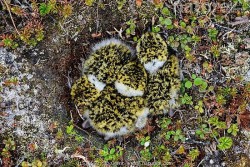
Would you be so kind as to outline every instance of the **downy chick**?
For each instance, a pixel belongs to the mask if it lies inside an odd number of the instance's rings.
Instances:
[[[122,67],[118,75],[118,78],[115,83],[115,86],[119,93],[123,94],[122,95],[130,97],[135,96],[143,96],[146,87],[147,81],[147,75],[146,71],[142,65],[138,62],[134,61],[133,62],[129,62],[129,63]]]
[[[122,66],[126,64],[127,62],[133,58],[133,53],[134,53],[133,49],[132,49],[124,43],[117,39],[112,38],[110,39],[106,39],[101,42],[94,45],[92,49],[93,51],[86,61],[84,62],[83,63],[83,72],[91,78],[93,78],[93,82],[97,82],[97,85],[102,84],[110,84],[114,82],[117,78],[117,75]]]
[[[155,73],[158,69],[162,67],[166,61],[168,57],[168,54],[167,45],[163,38],[159,34],[151,32],[146,32],[148,33],[143,34],[141,38],[139,40],[136,47],[137,55],[137,56],[140,61],[144,66],[147,71],[151,74]]]
[[[149,112],[148,108],[145,108],[145,100],[141,97],[126,97],[118,93],[116,89],[110,86],[106,86],[102,92],[102,95],[95,101],[90,109],[85,112],[84,116],[88,119],[91,126],[100,134],[104,135],[106,140],[113,137],[118,136],[124,135],[134,131],[134,130],[143,128],[146,124],[147,116]]]
[[[180,72],[178,58],[172,55],[168,59],[161,69],[159,69],[156,73],[149,76],[149,81],[148,81],[146,97],[147,104],[150,109],[150,111],[153,115],[166,113],[172,109],[177,107],[178,105],[177,98],[178,100],[178,92],[180,88]]]

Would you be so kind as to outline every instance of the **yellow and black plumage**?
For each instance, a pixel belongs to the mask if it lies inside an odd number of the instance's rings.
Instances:
[[[135,61],[132,61],[122,67],[118,75],[117,79],[115,83],[115,86],[119,93],[123,94],[122,95],[131,97],[132,96],[143,96],[146,87],[147,81],[147,75],[146,71],[143,66],[139,62]]]
[[[120,41],[115,39],[105,40],[93,47],[93,51],[87,60],[83,64],[83,76],[72,85],[71,95],[75,104],[80,107],[81,113],[89,122],[92,127],[99,133],[104,135],[106,139],[126,134],[135,130],[143,128],[146,123],[148,114],[151,113],[152,115],[165,113],[172,108],[175,108],[178,104],[176,101],[178,97],[178,91],[180,87],[180,72],[179,63],[177,57],[168,55],[167,47],[166,43],[159,34],[149,32],[144,34],[138,42],[136,49],[137,51],[137,58],[133,58],[133,49],[132,49]]]
[[[74,83],[71,89],[71,96],[74,103],[79,107],[89,107],[101,94],[99,90],[97,89],[96,89],[95,85],[90,82],[89,81],[87,76],[85,75],[84,75]]]
[[[150,109],[150,113],[154,114],[152,115],[167,113],[169,110],[174,108],[178,106],[178,101],[177,103],[178,96],[178,92],[180,88],[180,72],[178,58],[172,55],[168,59],[165,63],[162,68],[161,68],[154,74],[149,76],[149,81],[148,79],[146,98],[147,104]]]
[[[132,53],[133,55],[131,48],[124,44],[118,40],[114,39],[113,39],[109,41],[111,42],[106,42],[106,39],[102,42],[96,45],[94,51],[89,57],[83,64],[83,71],[87,73],[86,74],[90,75],[94,75],[98,80],[104,83],[109,84],[113,83],[116,79],[116,77],[121,67],[125,64],[132,58]],[[106,45],[105,42],[108,43]]]
[[[126,97],[118,93],[116,89],[110,86],[106,86],[102,92],[101,91],[102,95],[97,98],[92,104],[92,106],[88,113],[86,114],[90,121],[90,124],[101,134],[105,135],[106,138],[114,137],[114,136],[126,134],[132,131],[136,128],[136,124],[139,117],[143,114],[145,105],[145,100],[141,97]]]
[[[151,32],[146,32],[148,33],[143,34],[141,38],[139,39],[136,47],[137,55],[137,56],[140,61],[144,66],[146,70],[150,73],[155,73],[159,68],[163,66],[163,65],[166,61],[168,57],[168,54],[167,45],[163,38],[159,34]]]

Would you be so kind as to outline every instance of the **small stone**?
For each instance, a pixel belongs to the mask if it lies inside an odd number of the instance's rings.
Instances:
[[[149,146],[150,142],[151,141],[148,141],[144,143],[144,146],[147,147]]]
[[[244,41],[246,45],[245,49],[250,49],[250,38],[246,38]]]
[[[212,159],[210,159],[209,163],[212,164],[214,164],[214,160]]]
[[[2,102],[1,104],[0,102],[0,108],[5,108],[6,107],[6,103]]]
[[[22,103],[20,104],[19,105],[19,109],[24,109],[24,104]]]
[[[82,15],[78,15],[78,19],[81,21],[83,18],[83,16]]]
[[[221,164],[222,167],[225,167],[226,165],[225,161],[224,163],[223,161]]]
[[[12,64],[14,61],[14,56],[12,54],[8,53],[5,58],[5,63],[8,64]]]

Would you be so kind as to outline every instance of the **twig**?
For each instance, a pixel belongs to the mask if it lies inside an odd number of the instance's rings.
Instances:
[[[124,39],[123,35],[122,37],[122,33],[123,31],[121,27],[120,30],[117,30],[114,26],[115,31],[117,32],[121,39]]]
[[[98,32],[100,22],[99,21],[99,9],[98,11],[99,6],[97,7],[96,16],[96,35]]]
[[[232,32],[243,33],[241,31],[235,30],[235,27],[234,29],[227,27],[214,23],[213,22],[214,25],[220,28],[228,30]]]
[[[247,17],[246,19],[244,19],[237,21],[229,23],[227,24],[234,26],[241,24],[250,23],[250,21]]]
[[[205,159],[204,157],[199,163],[197,166],[198,167],[201,165],[202,165],[202,164]]]
[[[86,164],[88,167],[95,167],[95,165],[87,160],[87,158],[82,155],[76,153],[72,155],[71,154],[71,158],[79,158],[83,160]]]
[[[73,117],[72,110],[70,110],[71,121],[73,121],[73,124],[76,129],[77,127],[77,129],[82,131],[88,135],[89,138],[90,134],[85,130],[75,124],[74,121]],[[91,140],[87,139],[88,138],[82,137],[90,143],[92,143]]]
[[[8,11],[13,25],[18,35],[21,36],[19,32],[20,31],[18,31],[13,19],[9,6],[6,1],[7,0],[3,0],[3,1],[6,6]]]
[[[229,31],[224,34],[223,33],[222,39],[224,40],[226,35],[230,34],[231,33],[235,30],[235,28]]]

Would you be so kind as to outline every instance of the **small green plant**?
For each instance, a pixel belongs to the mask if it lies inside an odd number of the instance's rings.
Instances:
[[[245,10],[250,9],[250,6],[249,1],[245,0],[234,0],[232,1],[236,4],[241,4],[242,5],[242,9]]]
[[[1,151],[1,154],[0,155],[5,159],[9,159],[11,156],[11,151],[14,151],[16,148],[16,144],[14,140],[11,138],[6,139],[8,140],[3,140],[4,147]]]
[[[121,10],[126,2],[126,0],[116,0],[116,1],[118,5],[118,10]]]
[[[181,95],[181,103],[184,104],[188,104],[192,105],[193,104],[192,97],[193,96],[189,96],[186,92],[184,95]]]
[[[170,10],[166,7],[164,7],[164,9],[163,7],[161,11],[162,15],[167,16],[171,16],[171,14]]]
[[[152,154],[149,149],[150,148],[148,148],[141,150],[140,153],[141,156],[144,161],[149,161],[153,158]]]
[[[216,146],[221,150],[223,150],[231,148],[232,144],[233,144],[233,140],[229,137],[222,137],[218,139],[219,144]]]
[[[213,71],[213,67],[209,62],[205,61],[202,65],[204,70],[205,70],[209,73],[211,73]]]
[[[217,94],[216,97],[216,101],[219,105],[223,105],[226,104],[227,101],[226,101],[225,97],[221,94]]]
[[[172,122],[170,118],[162,118],[159,122],[160,127],[163,129],[169,128],[168,127]]]
[[[8,47],[14,49],[18,47],[18,44],[13,40],[13,36],[11,35],[4,35],[6,34],[0,36],[0,37],[2,40],[3,46]]]
[[[211,45],[210,51],[214,57],[218,58],[220,55],[220,51],[218,45],[213,45],[212,47]]]
[[[103,149],[99,151],[99,155],[103,157],[105,161],[117,161],[122,157],[123,153],[123,148],[119,146],[117,146],[114,148],[109,149],[108,146],[109,145],[104,145]]]
[[[186,28],[186,23],[184,21],[180,21],[179,23],[181,28]]]
[[[21,167],[30,167],[28,166],[37,167],[42,167],[47,166],[47,162],[46,161],[42,161],[39,159],[35,159],[30,163],[26,161],[24,161],[21,163]]]
[[[219,105],[223,106],[223,105],[227,104],[227,102],[231,100],[231,99],[237,95],[238,90],[234,87],[233,88],[227,87],[219,87],[217,92],[216,93],[216,101]]]
[[[208,35],[211,40],[216,41],[218,32],[219,31],[215,28],[212,28],[208,29]]]
[[[173,28],[173,24],[171,19],[169,18],[159,17],[159,20],[160,24],[168,29],[172,29]]]
[[[96,0],[85,0],[85,4],[88,6],[92,6],[95,1]]]
[[[152,32],[156,32],[154,33],[160,32],[160,30],[161,30],[159,26],[153,26],[152,28]]]
[[[175,131],[171,130],[173,131],[168,131],[165,136],[165,139],[168,140],[172,137],[174,140],[174,141],[178,141],[179,140],[184,142],[185,140],[185,139],[184,135],[183,135],[181,130],[179,129],[178,129]]]
[[[203,79],[199,77],[196,77],[194,74],[192,77],[194,80],[194,82],[193,82],[195,86],[198,86],[199,87],[199,91],[202,92],[204,92],[206,89],[208,85],[206,81]]]
[[[185,87],[189,89],[192,87],[193,83],[191,81],[187,80],[185,83]]]
[[[191,163],[186,163],[182,166],[185,167],[192,167],[194,165]]]
[[[208,86],[207,82],[203,79],[199,77],[198,77],[194,74],[192,74],[192,76],[193,82],[187,79],[184,80],[184,87],[188,89],[192,88],[193,85],[198,87],[200,92],[202,92],[206,91],[206,90]]]
[[[199,136],[201,139],[205,139],[206,138],[206,134],[209,133],[210,129],[208,128],[207,124],[202,124],[199,130],[198,128],[195,132],[195,134]]]
[[[201,100],[199,100],[197,106],[196,104],[194,108],[196,108],[194,109],[200,112],[198,113],[204,113],[203,105],[203,101]]]
[[[231,125],[227,131],[228,133],[234,135],[232,136],[236,136],[239,131],[239,129],[237,125],[238,124],[231,124]]]
[[[69,136],[73,137],[76,141],[80,142],[83,141],[83,137],[80,135],[78,133],[74,128],[73,122],[71,120],[69,124],[66,128],[66,132]]]
[[[193,149],[188,153],[187,157],[192,161],[195,161],[193,160],[197,159],[197,157],[198,157],[200,153],[198,149]]]
[[[128,37],[132,35],[135,35],[135,31],[136,27],[135,21],[132,19],[131,19],[125,23],[129,26],[126,30],[126,36]]]
[[[44,3],[41,3],[39,7],[39,12],[41,16],[44,16],[50,13],[51,9],[53,8],[52,3],[46,3],[48,4]]]
[[[16,145],[14,140],[10,138],[6,139],[8,140],[3,140],[4,145],[5,143],[5,147],[7,150],[11,150],[12,151],[16,149]]]
[[[208,123],[215,127],[215,129],[223,130],[226,129],[226,123],[222,121],[219,121],[219,119],[216,115],[215,117],[212,117],[208,119]]]
[[[160,160],[162,164],[166,164],[170,162],[172,159],[172,157],[170,153],[168,148],[163,145],[157,145],[153,151],[153,156],[158,158],[156,159],[159,160]]]
[[[140,144],[145,147],[148,147],[150,143],[150,136],[147,136],[140,139]]]

